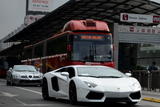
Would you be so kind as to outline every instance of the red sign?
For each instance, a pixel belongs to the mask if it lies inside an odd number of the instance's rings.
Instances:
[[[160,23],[160,16],[153,16],[153,23]]]
[[[123,20],[126,20],[127,22],[128,18],[128,14],[123,14],[122,16]]]

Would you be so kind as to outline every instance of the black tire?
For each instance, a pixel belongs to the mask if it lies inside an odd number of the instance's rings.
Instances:
[[[72,105],[76,105],[77,103],[77,93],[76,86],[74,82],[71,82],[69,88],[69,98],[70,102]]]
[[[43,78],[42,87],[42,96],[44,100],[50,100],[48,89],[48,83],[46,78]]]

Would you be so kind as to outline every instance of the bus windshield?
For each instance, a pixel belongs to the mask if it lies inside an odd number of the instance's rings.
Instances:
[[[84,35],[85,34],[81,35],[74,35],[73,40],[73,45],[72,60],[77,61],[94,62],[108,62],[112,61],[112,42],[111,35],[102,35],[88,34]]]

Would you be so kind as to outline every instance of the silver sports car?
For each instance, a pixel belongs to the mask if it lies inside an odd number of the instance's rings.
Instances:
[[[6,76],[7,83],[6,81],[7,85],[41,85],[42,81],[43,74],[38,71],[34,66],[30,65],[14,65],[12,69],[11,67],[7,72],[7,78]]]
[[[135,104],[141,100],[141,87],[139,83],[135,78],[131,77],[128,76],[115,69],[109,67],[103,66],[93,66],[79,65],[75,65],[73,66],[67,66],[44,74],[42,88],[42,95],[45,100],[49,99],[53,97],[54,98],[68,99],[73,105],[77,102],[111,102],[109,101],[118,102],[125,102],[129,104]]]

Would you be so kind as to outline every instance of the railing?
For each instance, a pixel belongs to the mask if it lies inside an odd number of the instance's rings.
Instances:
[[[154,91],[159,90],[160,92],[160,71],[154,71],[150,72],[146,70],[135,70],[137,71],[133,71],[132,74],[133,77],[137,78],[141,85],[143,89],[146,89],[151,91],[152,90],[156,90]]]

